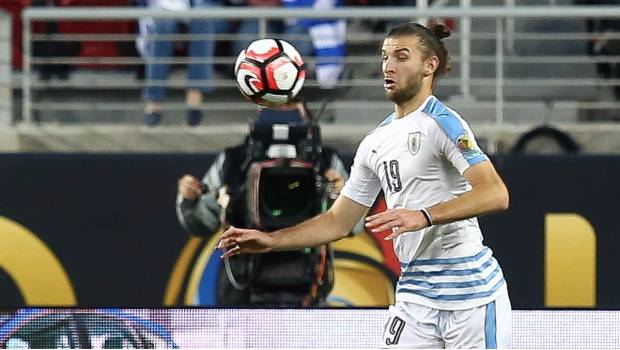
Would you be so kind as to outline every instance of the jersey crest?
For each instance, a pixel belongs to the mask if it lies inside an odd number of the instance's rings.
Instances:
[[[410,152],[413,156],[415,156],[419,150],[420,146],[421,132],[417,132],[413,133],[409,133],[408,138],[408,148]]]

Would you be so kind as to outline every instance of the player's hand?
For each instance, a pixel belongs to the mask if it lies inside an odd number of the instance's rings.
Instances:
[[[186,173],[178,182],[178,191],[184,200],[194,201],[202,194],[204,187],[200,180],[193,176]]]
[[[426,219],[423,214],[419,211],[404,209],[390,209],[380,213],[366,217],[366,222],[365,226],[373,233],[376,233],[387,230],[392,230],[392,233],[384,238],[386,240],[390,240],[405,232],[419,230],[428,226]]]
[[[275,238],[270,234],[256,230],[250,229],[239,229],[232,226],[222,234],[218,247],[226,252],[220,257],[224,259],[243,253],[264,253],[269,252],[273,249],[275,242]]]

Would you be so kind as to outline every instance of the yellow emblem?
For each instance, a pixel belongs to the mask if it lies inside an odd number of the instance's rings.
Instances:
[[[457,145],[460,150],[468,150],[473,148],[473,145],[467,134],[462,134],[464,135],[459,136],[457,140]]]

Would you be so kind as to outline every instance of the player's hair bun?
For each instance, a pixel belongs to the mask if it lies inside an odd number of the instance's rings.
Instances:
[[[450,36],[451,32],[448,27],[443,24],[439,23],[435,21],[432,21],[429,25],[429,31],[431,32],[440,39],[446,38]]]

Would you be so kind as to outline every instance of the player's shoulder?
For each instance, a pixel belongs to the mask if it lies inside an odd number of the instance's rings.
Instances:
[[[440,129],[449,136],[460,135],[468,129],[467,123],[461,115],[453,109],[447,106],[434,96],[431,96],[424,107],[421,112],[428,116],[433,122],[430,124]]]

